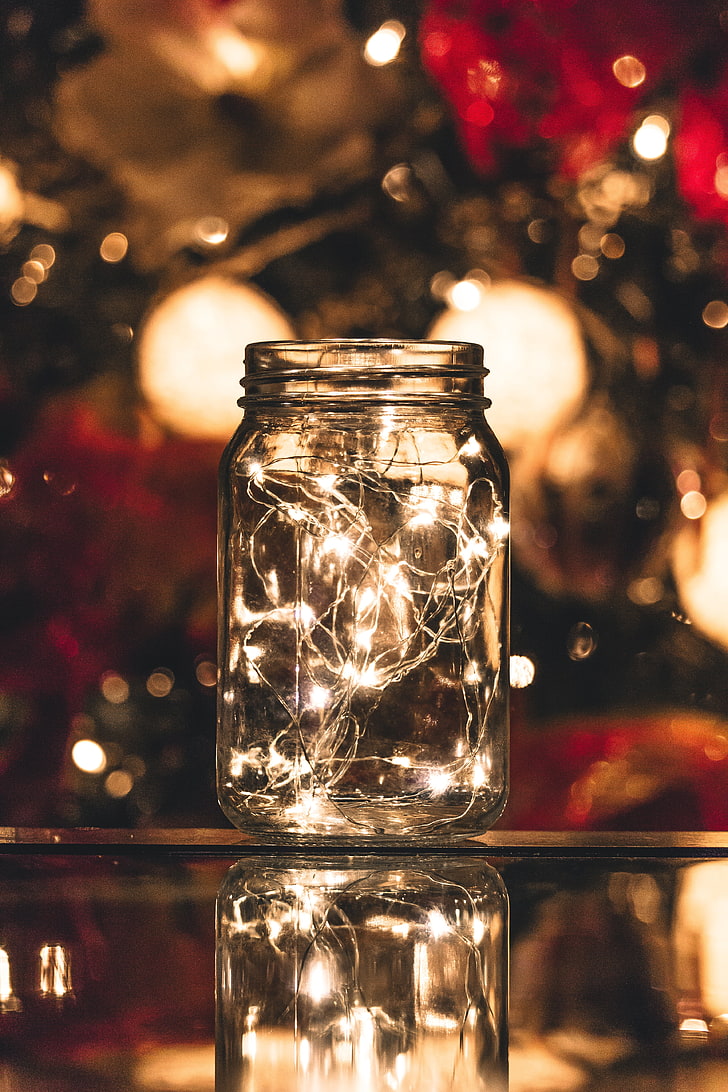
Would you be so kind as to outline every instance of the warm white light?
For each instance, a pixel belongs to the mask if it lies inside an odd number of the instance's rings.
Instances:
[[[149,694],[155,697],[167,697],[173,688],[175,679],[173,673],[167,669],[158,669],[150,674],[146,683],[146,688]]]
[[[25,276],[21,276],[12,283],[10,294],[14,303],[19,306],[25,306],[32,302],[35,298],[38,290],[36,282]]]
[[[101,244],[99,252],[102,259],[108,263],[113,264],[120,262],[126,256],[128,249],[128,240],[126,236],[119,232],[113,232],[106,235]]]
[[[586,355],[579,323],[570,305],[554,291],[515,280],[496,282],[482,292],[480,303],[473,311],[463,311],[450,307],[435,321],[428,334],[434,340],[477,342],[484,346],[486,366],[491,370],[484,387],[493,404],[487,411],[488,421],[503,445],[512,451],[551,431],[558,421],[577,407],[586,391],[587,379]]]
[[[430,932],[434,939],[438,939],[450,932],[451,928],[447,920],[440,910],[431,910],[427,916],[427,920]]]
[[[705,514],[707,507],[707,501],[704,495],[698,489],[694,489],[686,491],[680,501],[680,507],[683,514],[686,518],[693,520],[699,519]]]
[[[406,33],[404,26],[396,20],[386,21],[377,31],[372,34],[366,43],[364,51],[365,58],[369,64],[378,67],[389,64],[397,58]]]
[[[471,662],[467,664],[463,673],[463,681],[469,684],[476,684],[481,681],[481,675],[477,664]]]
[[[637,155],[644,160],[653,161],[662,157],[667,149],[670,132],[669,122],[661,115],[651,115],[645,119],[633,137],[633,147]]]
[[[328,704],[331,694],[329,689],[316,684],[314,684],[309,693],[309,704],[311,708],[318,709],[324,709]]]
[[[15,475],[5,460],[0,460],[0,497],[9,495],[12,491],[16,483],[16,479]]]
[[[352,553],[353,547],[352,543],[346,535],[337,533],[332,533],[324,539],[322,546],[324,552],[332,553],[341,558],[347,557]]]
[[[43,263],[37,260],[31,259],[23,263],[22,272],[23,276],[37,284],[41,284],[47,277],[47,270]]]
[[[234,29],[220,26],[210,32],[209,44],[218,61],[222,63],[232,77],[236,79],[248,79],[258,70],[261,60],[261,51],[250,41]]]
[[[473,766],[472,777],[472,783],[474,788],[478,788],[484,785],[487,780],[487,774],[481,765],[476,764]]]
[[[438,513],[438,505],[436,500],[429,498],[425,498],[416,502],[416,510],[409,522],[409,526],[413,528],[424,526],[430,526],[436,521]]]
[[[728,492],[706,505],[699,526],[691,521],[675,537],[673,547],[673,566],[679,598],[692,623],[712,639],[728,649]],[[695,494],[687,493],[681,499],[693,498]]]
[[[220,217],[216,216],[208,216],[200,219],[195,226],[195,233],[200,242],[204,243],[210,246],[218,246],[228,238],[229,232],[229,225],[227,221]]]
[[[459,454],[461,456],[474,456],[479,454],[482,452],[482,448],[481,444],[475,436],[470,436],[460,449]]]
[[[483,297],[483,286],[475,280],[465,279],[455,283],[450,289],[447,296],[448,300],[455,309],[463,311],[471,311],[478,307]]]
[[[712,861],[694,865],[684,871],[680,879],[675,918],[675,937],[678,959],[677,964],[681,987],[688,994],[699,991],[700,1008],[710,1017],[720,1016],[728,1010],[728,932],[725,927],[728,910],[728,861]],[[680,1032],[707,1036],[708,1026],[705,1019],[684,1019],[680,1025]],[[695,973],[695,968],[699,968],[699,979]]]
[[[631,55],[623,55],[616,60],[612,67],[613,72],[619,83],[626,87],[631,88],[637,87],[643,83],[646,77],[646,70],[644,64],[637,58]]]
[[[723,198],[728,198],[728,164],[725,160],[726,156],[720,156],[716,164],[716,171],[714,177],[714,186],[717,194]]]
[[[123,798],[129,794],[133,788],[134,780],[132,775],[128,770],[119,769],[111,772],[104,781],[104,787],[107,794],[113,798],[118,799]]]
[[[9,957],[5,949],[0,948],[0,1007],[5,1007],[13,995]]]
[[[304,629],[309,629],[313,624],[315,620],[315,613],[309,604],[302,603],[294,609],[294,615],[296,619]]]
[[[272,301],[256,287],[215,275],[207,275],[173,292],[159,303],[146,318],[138,340],[139,384],[152,412],[162,424],[183,435],[222,442],[228,439],[240,421],[241,413],[238,405],[245,347],[249,342],[264,340],[287,340],[295,337],[292,325]]]
[[[517,689],[524,688],[532,684],[535,677],[535,666],[533,662],[529,657],[521,655],[514,655],[510,657],[510,684],[512,688]]]
[[[104,674],[100,681],[100,689],[105,700],[112,704],[122,704],[129,698],[129,686],[125,679],[115,672],[111,671]]]
[[[439,795],[445,792],[450,785],[451,781],[450,775],[444,771],[433,771],[429,778],[429,786],[433,793]]]
[[[56,253],[53,247],[48,244],[37,244],[31,251],[29,256],[31,260],[38,261],[44,266],[46,270],[50,269],[56,260]]]
[[[63,946],[56,944],[46,944],[40,950],[40,981],[39,986],[41,994],[45,996],[50,995],[60,998],[72,991],[70,960],[66,951]]]
[[[316,959],[308,966],[308,973],[304,974],[300,988],[313,1002],[320,1002],[330,995],[332,986],[331,976],[328,968],[321,959]]]
[[[9,241],[17,231],[23,217],[25,209],[25,199],[17,181],[15,173],[11,166],[0,160],[0,240]]]
[[[71,757],[74,764],[77,768],[84,772],[93,774],[102,772],[105,768],[107,763],[107,757],[105,751],[96,741],[89,739],[82,739],[75,742],[71,751]]]
[[[712,300],[707,304],[703,310],[702,315],[703,322],[709,327],[715,329],[724,329],[728,324],[728,304],[722,300]]]

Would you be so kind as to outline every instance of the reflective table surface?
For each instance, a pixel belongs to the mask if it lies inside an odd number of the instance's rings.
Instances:
[[[0,827],[0,1091],[15,1092],[208,1092],[215,1088],[215,1042],[218,1038],[218,1092],[324,1088],[314,1077],[267,1074],[266,1080],[245,1064],[234,1076],[220,1071],[219,1041],[230,1013],[216,1011],[215,966],[224,939],[216,928],[216,900],[228,876],[251,876],[250,890],[264,891],[257,877],[287,874],[295,892],[323,859],[321,849],[255,844],[233,830],[35,830]],[[412,856],[412,847],[386,851],[387,862],[371,851],[326,852],[326,866],[345,887],[347,874],[393,877],[419,875],[447,890],[441,879],[496,870],[506,887],[510,911],[509,956],[500,970],[491,959],[488,972],[498,984],[510,980],[509,1050],[510,1088],[514,1092],[598,1092],[628,1088],[637,1092],[724,1092],[728,1087],[728,833],[531,833],[494,831],[480,839]],[[427,1089],[406,1075],[405,1061],[397,1062],[381,1087],[429,1092],[458,1087],[432,1068]],[[262,917],[251,924],[239,919],[244,935],[281,951],[272,926]],[[417,991],[422,1005],[423,958],[420,953]],[[481,1089],[503,1087],[486,1074]],[[399,923],[391,927],[401,937],[410,926]]]

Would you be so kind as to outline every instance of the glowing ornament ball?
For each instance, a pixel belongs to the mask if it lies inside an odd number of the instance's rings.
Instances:
[[[155,305],[144,322],[138,345],[138,368],[140,389],[154,418],[165,427],[182,436],[202,440],[226,442],[240,422],[239,395],[245,345],[256,341],[293,339],[296,335],[289,320],[273,301],[257,287],[219,275],[208,275],[175,290]]]
[[[454,301],[435,321],[428,336],[436,340],[476,342],[483,345],[489,374],[486,381],[486,392],[493,403],[487,414],[490,425],[507,452],[520,450],[533,439],[547,435],[581,403],[587,389],[588,373],[585,346],[578,318],[566,301],[554,291],[517,280],[505,280],[485,286],[476,284],[477,295],[467,299],[467,310],[456,304],[460,294],[450,293]]]
[[[676,536],[673,544],[672,565],[679,599],[691,622],[710,639],[728,651],[728,492],[724,492],[708,504],[701,518],[688,522]]]

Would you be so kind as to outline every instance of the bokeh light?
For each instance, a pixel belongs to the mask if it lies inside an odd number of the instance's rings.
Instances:
[[[71,756],[74,765],[83,772],[95,774],[102,772],[107,766],[107,757],[103,748],[95,741],[88,738],[77,740],[72,747]]]
[[[104,789],[109,796],[116,799],[121,799],[128,795],[131,791],[134,785],[134,779],[132,775],[128,770],[122,769],[117,769],[108,774],[104,782]]]
[[[610,232],[603,235],[600,240],[599,247],[604,256],[612,260],[618,259],[624,255],[625,251],[625,243],[623,238],[618,233]]]
[[[590,657],[595,651],[597,647],[597,636],[592,626],[586,622],[580,622],[571,627],[567,637],[567,649],[569,658],[575,661],[581,661]]]
[[[116,672],[111,671],[106,673],[101,677],[100,684],[100,689],[105,700],[112,704],[122,704],[128,700],[130,691],[129,686],[126,680]]]
[[[100,246],[99,251],[102,259],[108,263],[113,264],[120,262],[126,256],[128,249],[128,239],[123,233],[117,232],[111,232],[104,237]]]
[[[25,209],[25,199],[18,183],[14,169],[7,162],[0,159],[0,240],[10,241],[16,233],[22,220]]]
[[[672,544],[672,566],[679,599],[691,622],[710,638],[728,650],[728,493],[723,493],[705,505],[701,517],[692,516],[675,537]],[[701,494],[686,493],[682,500],[695,497],[696,511],[702,507],[705,499]],[[700,517],[699,527],[694,521]]]
[[[431,326],[429,336],[436,340],[474,342],[485,346],[486,366],[490,369],[484,389],[493,402],[487,413],[489,423],[506,449],[514,452],[536,437],[547,435],[557,422],[579,405],[586,389],[587,379],[586,351],[578,319],[568,303],[556,292],[517,280],[493,281],[488,288],[479,281],[480,300],[475,308],[465,311],[450,305]]]
[[[587,281],[592,280],[599,274],[599,264],[598,260],[595,256],[588,254],[579,254],[572,262],[571,268],[574,275],[578,280]]]
[[[169,670],[165,668],[161,668],[152,672],[148,677],[146,681],[146,688],[148,693],[153,696],[160,698],[165,697],[173,690],[175,679],[174,674]]]
[[[11,493],[15,485],[16,479],[14,474],[6,460],[0,460],[0,498],[7,496]]]
[[[36,282],[25,276],[21,276],[14,281],[11,287],[11,297],[14,303],[19,306],[25,306],[31,303],[37,295],[38,287]]]
[[[528,687],[534,681],[535,675],[535,664],[529,657],[522,655],[512,655],[510,658],[510,686],[515,689],[522,689]]]
[[[202,659],[196,664],[195,673],[197,680],[202,686],[210,688],[215,686],[217,682],[217,666],[213,661],[206,659]]]
[[[646,161],[654,161],[666,154],[670,132],[670,123],[661,115],[655,114],[647,117],[634,134],[632,143],[637,156]]]
[[[722,300],[713,300],[708,303],[703,310],[702,315],[702,319],[706,326],[715,329],[722,329],[728,326],[728,304]]]
[[[386,65],[394,61],[399,54],[406,32],[404,25],[396,20],[389,20],[384,23],[370,36],[365,45],[364,52],[364,57],[370,65],[378,67]]]
[[[230,229],[227,220],[218,216],[208,216],[200,219],[195,226],[195,236],[200,242],[212,247],[222,245],[228,238]]]
[[[174,291],[155,306],[147,317],[138,338],[139,383],[151,411],[160,423],[182,435],[222,442],[228,440],[242,418],[238,405],[245,347],[250,342],[264,340],[287,340],[295,337],[295,332],[283,312],[258,288],[216,275],[207,275]]]
[[[640,86],[644,81],[646,77],[646,70],[644,64],[637,58],[628,54],[620,57],[615,61],[612,67],[613,72],[619,83],[628,88],[634,88]]]
[[[707,507],[707,501],[704,495],[698,490],[693,489],[685,492],[680,501],[680,507],[681,511],[685,517],[691,520],[695,520],[699,519],[705,514]]]

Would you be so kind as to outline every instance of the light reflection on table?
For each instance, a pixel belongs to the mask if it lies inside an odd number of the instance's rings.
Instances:
[[[257,856],[258,864],[279,859],[282,850],[253,845],[232,831],[19,831],[0,830],[0,1087],[6,1092],[210,1092],[214,1087],[215,999],[215,899],[225,875],[239,857]],[[570,834],[493,832],[478,841],[434,855],[444,864],[465,854],[478,855],[499,870],[509,890],[511,912],[510,1092],[609,1092],[613,1089],[654,1092],[665,1087],[696,1092],[722,1092],[728,1085],[728,947],[722,926],[728,910],[728,836],[720,834]],[[308,851],[296,849],[303,866]]]

